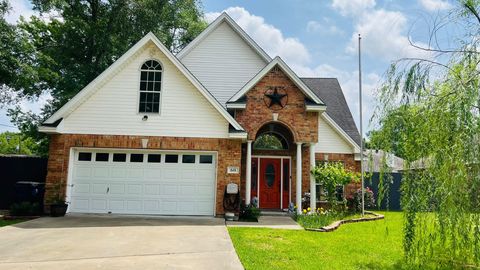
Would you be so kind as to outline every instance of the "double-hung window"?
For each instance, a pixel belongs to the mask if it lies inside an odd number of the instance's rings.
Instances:
[[[154,60],[148,60],[141,66],[140,88],[139,111],[141,113],[159,113],[160,103],[160,99],[162,80],[162,67],[160,63]]]

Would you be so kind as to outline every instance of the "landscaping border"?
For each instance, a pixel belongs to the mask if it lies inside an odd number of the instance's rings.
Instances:
[[[353,223],[362,222],[373,221],[377,220],[384,219],[384,215],[379,214],[372,212],[364,212],[372,215],[375,217],[365,217],[353,219],[342,220],[336,221],[329,225],[318,229],[310,228],[306,228],[304,229],[308,231],[323,232],[330,232],[334,231],[339,228],[342,224]]]

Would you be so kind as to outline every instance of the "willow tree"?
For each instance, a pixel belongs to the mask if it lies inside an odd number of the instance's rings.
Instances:
[[[378,93],[375,119],[385,124],[376,136],[381,148],[388,151],[396,147],[400,137],[405,161],[405,172],[402,184],[402,207],[404,211],[404,250],[407,262],[422,267],[463,268],[480,267],[480,84],[480,18],[479,13],[480,0],[465,0],[459,2],[459,7],[440,20],[435,21],[428,46],[418,48],[426,51],[425,58],[415,58],[401,59],[393,64],[387,74],[385,82]],[[462,27],[462,37],[449,37],[451,43],[456,43],[455,49],[447,49],[437,46],[436,39],[443,29],[448,29],[448,24]],[[397,119],[403,128],[398,127],[392,119]]]

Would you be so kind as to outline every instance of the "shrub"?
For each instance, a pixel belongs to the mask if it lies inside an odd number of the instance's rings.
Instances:
[[[10,215],[15,216],[33,216],[41,214],[40,204],[36,203],[26,202],[22,202],[20,203],[16,203],[11,205],[10,210]]]
[[[258,221],[258,217],[260,216],[261,212],[259,208],[252,204],[248,205],[242,204],[240,209],[239,218],[240,220],[245,221]]]
[[[347,204],[350,209],[356,211],[360,212],[362,209],[361,200],[362,196],[361,192],[362,193],[361,189],[358,189],[354,194],[347,197]],[[365,200],[364,204],[366,209],[369,208],[374,208],[375,206],[375,201],[373,192],[368,186],[364,191],[364,200]]]

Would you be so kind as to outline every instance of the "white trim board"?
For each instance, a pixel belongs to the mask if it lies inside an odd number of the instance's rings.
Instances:
[[[321,116],[337,133],[350,144],[351,144],[354,149],[354,153],[360,153],[360,146],[343,130],[329,115],[325,112],[321,114]]]
[[[199,44],[223,22],[226,22],[246,43],[267,63],[272,60],[270,56],[245,32],[226,12],[224,12],[216,19],[198,36],[177,54],[178,59],[183,59],[187,55]]]
[[[310,88],[303,83],[299,78],[288,66],[281,58],[277,56],[273,60],[248,82],[233,96],[232,96],[228,102],[236,102],[242,97],[253,87],[272,69],[277,65],[304,94],[309,98],[319,105],[325,105],[325,103],[316,95],[312,92]]]
[[[212,105],[235,129],[243,131],[241,126],[224,108],[211,94],[170,51],[169,51],[153,33],[150,32],[139,41],[123,55],[109,67],[98,76],[69,101],[49,118],[44,123],[52,123],[61,118],[65,118],[99,89],[98,85],[108,80],[111,75],[118,71],[121,66],[126,62],[146,44],[151,41],[178,69],[199,91]]]

